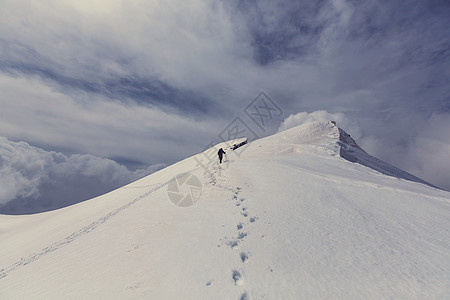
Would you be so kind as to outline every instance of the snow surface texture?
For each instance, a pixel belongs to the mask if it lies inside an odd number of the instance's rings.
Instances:
[[[208,152],[215,154],[220,146],[227,151],[224,164],[218,165],[216,158],[205,163],[206,151],[107,194],[60,210],[33,215],[17,216],[0,215],[0,299],[302,299],[448,299],[450,292],[450,193],[426,185],[421,180],[371,157],[361,149],[341,130],[331,122],[318,122],[303,125],[245,145],[233,151],[225,142]],[[176,175],[188,173],[200,179],[202,193],[193,205],[185,207],[176,206],[168,197],[168,187]]]

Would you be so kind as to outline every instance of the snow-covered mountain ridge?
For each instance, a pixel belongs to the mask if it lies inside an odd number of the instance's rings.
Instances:
[[[450,193],[439,190],[410,178],[364,152],[356,143],[332,122],[316,122],[302,125],[247,144],[233,151],[229,148],[238,141],[223,143],[110,193],[60,210],[28,216],[0,216],[0,299],[58,298],[83,299],[180,299],[371,299],[390,298],[413,299],[445,299],[450,293]],[[194,203],[186,207],[175,205],[173,195],[188,193]],[[216,155],[218,147],[223,147],[227,153],[223,165],[217,164]]]
[[[281,141],[279,148],[282,149],[281,152],[301,152],[301,149],[314,153],[334,157],[339,156],[349,161],[363,165],[379,172],[394,177],[422,183],[435,187],[427,182],[417,177],[391,165],[376,158],[370,155],[361,148],[359,146],[350,135],[336,125],[335,121],[324,121],[322,122],[312,122],[297,126],[284,131],[268,138],[273,141]],[[271,147],[269,151],[274,151]],[[259,144],[259,141],[254,142]]]

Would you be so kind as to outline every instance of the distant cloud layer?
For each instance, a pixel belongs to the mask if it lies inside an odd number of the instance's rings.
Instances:
[[[311,116],[320,110],[344,122],[342,126],[371,154],[442,187],[450,190],[450,181],[440,174],[447,172],[449,158],[444,155],[449,146],[450,132],[443,129],[450,117],[450,17],[450,2],[446,0],[421,1],[351,0],[332,0],[226,1],[204,0],[181,1],[95,0],[90,1],[60,0],[39,1],[3,0],[0,12],[0,135],[15,141],[24,141],[33,146],[60,152],[67,156],[77,153],[109,158],[128,166],[139,167],[160,163],[170,164],[200,151],[243,111],[260,91],[265,91],[291,119],[285,120],[284,126],[305,114]]]
[[[0,213],[37,212],[63,207],[99,195],[149,174],[163,167],[163,165],[154,165],[144,170],[130,171],[124,166],[108,159],[101,158],[86,154],[82,155],[77,154],[66,156],[61,153],[40,149],[23,142],[13,142],[0,136]]]

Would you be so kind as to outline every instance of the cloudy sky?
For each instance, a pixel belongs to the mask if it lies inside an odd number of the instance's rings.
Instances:
[[[179,1],[59,0],[0,0],[0,190],[0,204],[4,211],[38,211],[38,207],[56,208],[100,194],[201,151],[212,141],[220,139],[220,135],[237,117],[259,137],[308,120],[333,118],[369,153],[445,189],[450,190],[450,44],[450,4],[449,0],[407,1],[373,0],[212,1],[204,0]],[[260,126],[246,114],[246,109],[262,91],[279,108],[270,123]]]

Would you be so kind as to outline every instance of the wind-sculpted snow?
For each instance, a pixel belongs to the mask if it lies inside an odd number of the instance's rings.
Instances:
[[[215,146],[227,151],[226,163],[218,164],[216,150],[210,149],[105,195],[57,211],[27,216],[0,216],[0,299],[59,299],[289,299],[446,299],[450,293],[450,193],[429,186],[370,156],[332,122],[316,122],[302,125],[244,145],[233,151],[228,142]],[[202,190],[199,200],[187,207],[176,206],[170,199],[171,188],[165,189],[171,179],[182,174],[190,174],[199,179]],[[209,152],[213,153],[205,166],[202,157]]]

